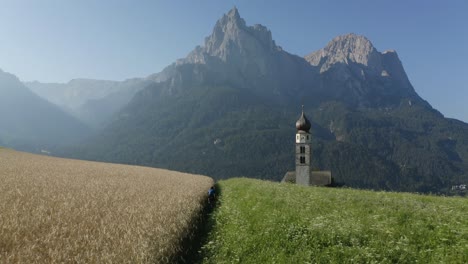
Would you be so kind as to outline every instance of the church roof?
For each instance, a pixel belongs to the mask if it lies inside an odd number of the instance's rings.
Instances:
[[[311,124],[309,120],[307,118],[304,113],[304,111],[302,108],[302,113],[300,117],[296,122],[296,128],[298,131],[302,131],[309,132],[310,128],[311,128]]]

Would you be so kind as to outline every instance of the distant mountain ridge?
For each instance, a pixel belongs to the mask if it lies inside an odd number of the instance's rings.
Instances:
[[[13,75],[0,70],[0,141],[3,146],[12,147],[23,150],[33,150],[38,151],[42,148],[54,147],[67,144],[75,143],[89,135],[90,131],[88,127],[60,109],[56,106],[39,97],[22,84],[17,77]]]
[[[59,107],[93,128],[100,128],[106,125],[118,111],[130,101],[134,94],[145,87],[151,81],[140,78],[135,78],[120,82],[115,81],[84,79],[74,79],[67,83],[52,83],[26,82],[25,85],[38,95]]]

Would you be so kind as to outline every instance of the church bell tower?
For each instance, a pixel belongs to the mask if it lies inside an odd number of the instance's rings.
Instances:
[[[300,117],[296,123],[296,144],[295,148],[296,158],[295,156],[296,169],[295,173],[296,177],[296,184],[304,185],[309,186],[311,183],[311,137],[310,133],[311,123],[306,117],[304,113],[303,106],[302,109],[302,113]]]

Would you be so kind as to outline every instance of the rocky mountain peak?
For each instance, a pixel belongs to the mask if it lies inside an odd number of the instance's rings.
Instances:
[[[246,28],[246,24],[245,20],[241,18],[239,13],[236,7],[232,8],[227,14],[224,14],[222,18],[218,20],[215,26],[213,33],[216,33],[217,29],[225,32],[228,31],[232,31],[236,29],[244,29]]]
[[[224,16],[226,16],[234,20],[239,20],[243,21],[243,19],[241,18],[237,8],[235,6]]]
[[[372,70],[381,71],[381,67],[380,54],[366,37],[351,33],[336,37],[327,44],[326,47],[305,57],[312,65],[321,67],[321,72],[328,70],[333,64],[339,63],[348,65],[353,63],[355,64],[359,64]]]
[[[395,51],[391,50],[380,53],[366,37],[354,34],[346,34],[335,38],[328,43],[323,49],[316,51],[305,57],[308,62],[319,69],[321,74],[326,75],[328,79],[335,80],[335,84],[327,84],[337,88],[338,94],[347,94],[346,98],[353,98],[353,103],[360,105],[371,105],[381,101],[399,103],[399,98],[405,96],[419,98],[413,88]],[[381,83],[382,85],[375,85],[375,83]],[[376,98],[380,96],[380,100]]]
[[[350,54],[367,54],[371,52],[375,49],[370,40],[363,36],[352,33],[349,34],[338,36],[333,39],[326,45],[325,49],[329,51],[337,51],[346,52]]]
[[[212,34],[205,39],[205,45],[201,47],[197,47],[194,51],[192,51],[186,59],[179,61],[179,63],[206,63],[210,56],[218,58],[225,62],[229,61],[238,64],[244,64],[246,60],[256,57],[261,57],[267,53],[279,50],[272,38],[271,32],[265,27],[258,24],[251,26],[247,26],[245,20],[241,18],[238,9],[235,7],[225,14],[217,21],[213,30]]]

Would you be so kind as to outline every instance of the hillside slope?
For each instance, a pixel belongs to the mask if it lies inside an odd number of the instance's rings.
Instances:
[[[202,251],[202,263],[468,263],[468,222],[466,215],[468,204],[466,198],[452,198],[399,193],[375,192],[351,189],[308,187],[249,179],[237,178],[219,182],[220,195],[219,206],[210,218],[211,230]]]
[[[8,149],[0,149],[0,224],[0,263],[67,263],[71,262],[90,263],[171,263],[176,255],[182,253],[182,242],[187,236],[191,236],[206,200],[206,192],[213,183],[212,178],[152,168],[54,158],[13,151]]]
[[[60,108],[39,97],[22,84],[17,77],[13,75],[0,70],[0,141],[3,145],[29,151],[36,151],[62,145],[75,143],[84,138],[90,134],[89,128],[75,118],[61,110]]]
[[[67,83],[51,83],[27,82],[24,84],[36,94],[59,107],[77,118],[91,127],[97,129],[101,128],[112,120],[113,116],[124,106],[130,101],[134,94],[153,81],[137,78],[133,78],[121,82],[115,81],[98,80],[88,79],[76,79],[72,80]]]

